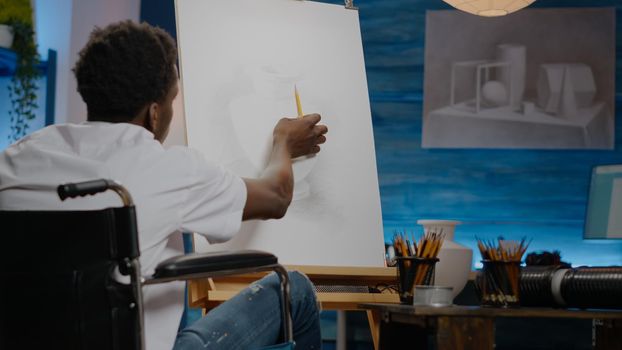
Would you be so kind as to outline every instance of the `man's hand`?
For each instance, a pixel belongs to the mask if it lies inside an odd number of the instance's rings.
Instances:
[[[311,114],[299,119],[284,118],[279,121],[274,129],[273,136],[273,147],[268,164],[262,175],[259,179],[244,179],[247,189],[247,199],[243,214],[243,220],[256,219],[269,219],[280,218],[284,216],[292,200],[294,181],[292,165],[292,158],[319,153],[320,145],[326,142],[326,134],[328,130],[325,125],[317,125],[321,118],[319,114]]]
[[[326,142],[326,134],[328,130],[325,125],[317,125],[321,118],[319,114],[310,114],[300,118],[282,118],[277,124],[274,129],[273,135],[275,144],[283,142],[292,158],[312,154],[316,154],[321,150],[319,145]]]

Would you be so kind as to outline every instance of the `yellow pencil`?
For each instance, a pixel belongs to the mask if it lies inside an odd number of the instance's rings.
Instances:
[[[303,113],[299,95],[296,85],[295,86],[295,97],[297,110],[298,118],[302,118],[303,117]]]

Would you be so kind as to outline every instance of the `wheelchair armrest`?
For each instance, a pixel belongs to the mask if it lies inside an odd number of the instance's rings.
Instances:
[[[156,268],[153,277],[155,279],[183,279],[184,276],[191,275],[227,272],[238,270],[244,271],[255,268],[269,267],[278,264],[278,258],[270,253],[252,250],[241,250],[239,251],[213,252],[205,253],[195,253],[173,257],[161,262]]]
[[[278,263],[277,257],[270,253],[251,250],[188,254],[171,258],[161,262],[156,268],[152,278],[143,279],[143,285],[163,283],[175,280],[186,280],[198,278],[204,278],[245,273],[273,270],[278,274],[281,285],[281,308],[283,315],[283,333],[287,342],[291,342],[293,337],[289,290],[289,278],[286,269]]]

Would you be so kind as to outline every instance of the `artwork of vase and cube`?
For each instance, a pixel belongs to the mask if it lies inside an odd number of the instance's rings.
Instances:
[[[426,34],[425,96],[422,144],[423,148],[518,148],[541,149],[612,149],[614,144],[614,89],[615,13],[610,8],[589,9],[529,9],[506,17],[484,20],[455,11],[433,11],[428,13]]]

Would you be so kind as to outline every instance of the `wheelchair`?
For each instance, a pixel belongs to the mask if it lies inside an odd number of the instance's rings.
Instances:
[[[135,209],[130,193],[121,185],[111,180],[102,179],[92,181],[60,185],[57,189],[60,200],[100,193],[111,189],[120,196],[123,206],[98,210],[70,211],[0,211],[0,224],[2,228],[2,241],[0,248],[0,349],[129,350],[144,350],[142,286],[177,281],[271,270],[277,272],[281,285],[281,309],[283,321],[283,348],[293,348],[293,338],[287,269],[278,263],[277,257],[267,252],[248,250],[206,253],[192,253],[171,258],[161,262],[150,277],[141,276],[139,258],[140,254]],[[112,277],[116,269],[123,275],[131,277],[129,285],[119,282]]]

